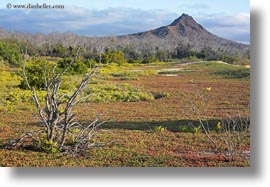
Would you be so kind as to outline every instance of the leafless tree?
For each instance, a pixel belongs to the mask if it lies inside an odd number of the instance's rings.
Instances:
[[[95,143],[92,142],[92,138],[96,135],[99,130],[99,126],[106,122],[104,121],[99,122],[102,115],[98,115],[95,120],[86,125],[81,124],[80,122],[76,120],[76,114],[73,109],[76,104],[89,96],[80,96],[89,79],[95,76],[99,68],[98,66],[93,68],[87,73],[84,76],[74,92],[70,95],[66,94],[59,95],[59,91],[62,81],[61,77],[67,72],[70,67],[76,60],[79,54],[79,48],[77,54],[69,64],[68,66],[58,73],[56,73],[57,63],[49,73],[47,68],[44,69],[44,88],[46,92],[44,106],[42,105],[34,87],[29,83],[25,68],[26,60],[24,60],[23,69],[23,77],[29,89],[32,93],[32,97],[38,112],[40,120],[41,120],[43,129],[35,132],[27,132],[20,138],[12,142],[15,146],[27,137],[31,137],[33,141],[38,142],[40,149],[45,147],[46,151],[60,151],[75,154],[80,153],[88,148],[95,146]],[[43,137],[45,133],[46,137]]]

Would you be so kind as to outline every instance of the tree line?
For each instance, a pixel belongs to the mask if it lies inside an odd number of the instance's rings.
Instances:
[[[20,66],[22,59],[22,53],[25,53],[31,56],[40,56],[62,58],[59,62],[62,67],[70,61],[70,57],[74,57],[78,48],[81,48],[81,53],[73,68],[74,71],[81,72],[86,67],[90,67],[97,63],[107,64],[110,63],[115,63],[121,65],[128,63],[139,63],[146,64],[158,61],[162,61],[166,62],[175,59],[186,59],[193,58],[204,60],[220,60],[232,64],[234,63],[239,64],[247,64],[250,58],[248,50],[243,57],[237,54],[229,54],[223,49],[219,49],[215,50],[209,46],[205,47],[198,51],[194,50],[190,44],[186,44],[180,41],[174,48],[166,49],[163,47],[157,47],[153,48],[151,44],[137,48],[132,45],[120,45],[116,46],[114,45],[103,47],[102,44],[89,47],[85,45],[64,46],[64,45],[60,43],[52,45],[53,44],[47,44],[38,46],[34,45],[29,42],[10,38],[8,39],[0,39],[0,63],[7,63],[7,64]]]

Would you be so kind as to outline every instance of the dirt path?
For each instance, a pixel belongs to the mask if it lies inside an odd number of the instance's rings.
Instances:
[[[200,61],[196,62],[192,62],[182,63],[178,63],[175,65],[180,66],[185,66],[195,64],[206,62],[207,61]]]

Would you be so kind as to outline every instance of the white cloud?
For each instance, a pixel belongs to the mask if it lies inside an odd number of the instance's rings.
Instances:
[[[144,10],[128,8],[112,8],[101,10],[91,10],[79,7],[72,7],[64,10],[33,10],[29,11],[21,10],[9,10],[3,9],[0,14],[1,18],[0,23],[0,27],[10,30],[29,32],[44,32],[46,33],[54,31],[61,32],[75,32],[79,34],[96,35],[109,35],[126,34],[151,29],[168,23],[175,18],[177,14],[167,12],[163,10],[152,10],[148,11]],[[106,28],[102,30],[102,33],[99,28]]]
[[[232,40],[244,43],[249,43],[250,41],[250,14],[246,13],[239,13],[236,15],[231,16],[217,15],[201,15],[196,17],[197,20],[207,29],[211,32],[219,36]]]
[[[0,28],[2,28],[13,31],[36,33],[37,32],[45,33],[54,32],[74,32],[81,35],[95,36],[116,35],[120,35],[134,33],[152,29],[169,24],[180,15],[162,10],[145,10],[121,7],[98,10],[79,7],[67,7],[66,9],[60,10],[15,10],[1,9],[0,14]],[[204,14],[200,14],[194,17],[197,21],[210,31],[217,35],[233,40],[248,43],[249,41],[249,25],[250,15],[247,13],[240,13],[234,16],[225,16],[221,14],[210,15]],[[190,8],[208,8],[203,4],[198,5],[186,4]]]

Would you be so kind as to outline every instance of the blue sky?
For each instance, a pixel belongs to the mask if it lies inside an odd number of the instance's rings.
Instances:
[[[139,32],[170,24],[175,19],[183,13],[186,13],[194,17],[194,19],[211,32],[222,37],[244,43],[250,43],[250,6],[249,0],[156,0],[91,0],[87,1],[79,0],[74,1],[68,0],[0,0],[0,27],[12,31],[37,33],[64,32],[74,32],[80,35],[94,36],[119,35]],[[7,3],[15,4],[41,4],[45,3],[48,5],[65,5],[64,9],[53,10],[37,9],[39,10],[29,9],[6,9]]]

